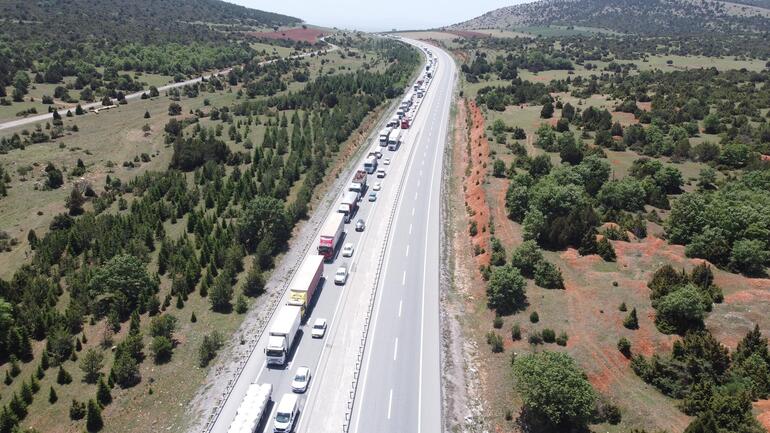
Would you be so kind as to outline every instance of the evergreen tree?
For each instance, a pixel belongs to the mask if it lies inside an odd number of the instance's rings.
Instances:
[[[631,329],[634,330],[639,328],[636,308],[633,308],[624,320],[623,324],[627,329]]]
[[[86,420],[86,427],[87,431],[92,433],[101,430],[103,426],[103,422],[101,414],[101,409],[98,403],[92,399],[88,401]]]
[[[197,318],[194,311],[193,311],[191,315],[191,319],[190,319],[192,323],[196,323],[197,322]]]
[[[71,420],[76,421],[81,419],[85,417],[86,410],[84,404],[73,399],[69,410],[69,416]]]
[[[597,243],[597,253],[601,256],[603,260],[610,262],[614,262],[616,259],[616,254],[614,248],[610,242],[603,236]]]
[[[13,414],[17,420],[22,420],[26,417],[27,413],[27,404],[14,392],[8,406],[10,410]]]
[[[22,384],[20,393],[22,399],[26,405],[28,405],[32,403],[33,399],[33,394],[34,394],[31,387],[28,382],[24,381]]]
[[[54,404],[57,400],[58,402],[58,396],[53,386],[51,386],[49,390],[49,396],[48,400],[50,404]]]
[[[72,378],[70,374],[64,369],[63,365],[60,365],[59,368],[57,375],[57,383],[61,385],[65,385],[70,383],[72,382]]]
[[[99,403],[102,407],[109,405],[112,401],[112,398],[110,388],[104,380],[104,378],[100,378],[99,380],[96,398]]]
[[[48,352],[44,350],[42,353],[41,358],[41,364],[40,364],[43,370],[47,370],[50,366],[50,362],[48,354]]]

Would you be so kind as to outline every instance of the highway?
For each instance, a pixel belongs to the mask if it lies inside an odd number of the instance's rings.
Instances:
[[[346,232],[338,247],[350,242],[356,247],[353,257],[344,259],[339,252],[332,263],[326,263],[322,280],[308,318],[302,327],[287,365],[283,368],[267,367],[265,360],[266,332],[261,335],[208,432],[227,433],[250,383],[268,383],[273,385],[272,402],[258,431],[271,432],[275,409],[283,394],[291,392],[290,384],[296,369],[301,366],[309,367],[313,375],[307,392],[300,396],[301,413],[294,430],[300,432],[381,431],[396,432],[439,432],[441,423],[441,412],[438,311],[439,251],[439,211],[441,192],[442,161],[456,71],[451,57],[431,46],[439,66],[425,96],[414,109],[412,128],[404,130],[401,148],[393,152],[379,146],[375,139],[367,144],[369,150],[382,151],[379,167],[387,172],[384,180],[369,175],[369,187],[352,222],[344,227]],[[324,339],[311,339],[310,329],[316,318],[326,318],[329,325]],[[345,285],[338,286],[333,283],[334,272],[344,263],[351,272]],[[375,182],[383,183],[374,203],[366,200]],[[367,222],[364,232],[353,231],[354,222],[360,218]],[[361,167],[366,151],[346,175],[352,178],[353,171]],[[302,258],[316,253],[314,241]],[[334,203],[325,218],[338,209]],[[280,304],[286,303],[289,294],[285,292]],[[407,41],[422,48],[427,45],[414,41]],[[379,127],[394,113],[388,112]]]
[[[44,113],[20,118],[18,119],[0,122],[0,130],[8,129],[35,123],[44,122],[52,118],[52,113]],[[158,92],[163,92],[173,88],[178,88],[183,86],[197,83],[204,79],[209,79],[214,76],[224,76],[229,73],[232,68],[227,68],[222,70],[203,76],[188,80],[169,84],[158,87]],[[333,44],[326,42],[331,48],[299,54],[287,57],[287,59],[301,58],[325,52],[333,51],[340,48]],[[142,95],[150,90],[144,90],[138,92],[132,93],[125,96],[126,101],[136,100],[140,100]],[[103,106],[101,101],[83,104],[81,106],[85,111]],[[78,104],[71,104],[70,106],[57,110],[61,116],[65,116],[68,111],[74,111]],[[264,61],[259,63],[262,65],[273,63],[278,59]],[[118,103],[114,99],[112,103]]]

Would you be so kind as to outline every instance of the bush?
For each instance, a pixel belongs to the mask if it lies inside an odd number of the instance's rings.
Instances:
[[[538,323],[539,321],[539,316],[537,312],[535,311],[534,311],[530,314],[529,318],[531,323]]]
[[[502,317],[498,316],[496,316],[493,321],[493,327],[496,329],[501,329],[503,325],[503,321]]]
[[[548,328],[546,328],[541,331],[542,338],[545,343],[554,343],[556,338],[555,333],[552,329]]]
[[[517,341],[521,340],[521,331],[520,326],[517,322],[512,326],[511,331],[511,337],[513,341]]]
[[[216,330],[204,337],[199,348],[199,363],[200,367],[206,367],[212,359],[216,356],[217,352],[221,347],[223,343],[221,335]]]
[[[562,331],[556,339],[556,344],[560,346],[566,346],[568,341],[568,336],[566,332]]]
[[[539,345],[543,343],[543,339],[541,334],[538,332],[534,332],[529,335],[528,340],[529,344],[535,345]]]
[[[492,353],[499,353],[503,352],[504,348],[502,337],[498,334],[493,331],[487,332],[487,342],[491,347]]]
[[[521,308],[525,305],[526,297],[526,282],[517,269],[507,265],[499,267],[496,267],[492,270],[487,288],[487,303],[489,308],[495,309],[498,313],[503,314],[509,313]]]
[[[173,345],[171,341],[165,336],[160,335],[153,338],[150,348],[151,352],[152,352],[155,364],[162,364],[167,362],[171,359],[173,351]]]
[[[86,414],[86,408],[85,404],[74,399],[73,398],[69,411],[69,416],[71,420],[75,421],[80,420],[84,418]]]
[[[563,289],[564,287],[562,272],[551,263],[546,261],[542,261],[536,265],[534,275],[534,281],[539,286],[548,289]]]
[[[617,345],[618,350],[627,358],[631,358],[631,345],[630,341],[626,338],[625,337],[621,337],[618,342]]]

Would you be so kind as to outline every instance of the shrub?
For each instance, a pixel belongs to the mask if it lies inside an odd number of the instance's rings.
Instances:
[[[503,321],[502,317],[498,316],[496,316],[493,321],[493,327],[496,329],[501,329],[503,325]]]
[[[616,254],[614,248],[607,238],[603,237],[597,242],[597,253],[601,256],[603,260],[610,262],[614,262],[616,259]]]
[[[535,311],[534,311],[530,314],[529,318],[531,323],[538,323],[539,321],[539,316],[537,312]]]
[[[502,337],[494,331],[487,332],[487,342],[491,347],[492,353],[501,353],[504,349]]]
[[[556,344],[560,346],[567,346],[568,336],[566,332],[562,331],[556,339]]]
[[[617,345],[618,350],[627,358],[631,358],[631,345],[630,341],[626,338],[625,337],[621,337],[618,342]]]
[[[517,322],[512,326],[511,331],[511,337],[513,341],[517,341],[521,340],[521,331],[520,326]]]
[[[528,338],[528,342],[533,345],[538,345],[543,343],[543,339],[540,333],[538,332],[534,332],[530,334]]]
[[[554,343],[556,338],[555,333],[552,329],[548,328],[544,328],[541,333],[543,341],[547,343]]]
[[[548,289],[563,289],[564,287],[562,272],[551,263],[546,261],[542,261],[535,266],[534,279],[535,283],[539,286]]]
[[[619,307],[619,311],[623,312],[627,311],[627,307],[625,303],[626,302],[622,302]]]

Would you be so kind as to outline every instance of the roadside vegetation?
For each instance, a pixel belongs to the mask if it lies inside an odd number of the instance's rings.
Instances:
[[[419,62],[418,52],[397,42],[357,37],[337,37],[341,51],[301,60],[278,61],[264,65],[248,60],[227,75],[148,97],[103,113],[50,119],[50,125],[34,127],[34,132],[11,130],[0,137],[4,160],[0,174],[0,207],[12,201],[41,224],[20,234],[17,228],[26,224],[24,211],[4,215],[3,229],[14,227],[1,258],[8,276],[0,280],[0,371],[5,382],[0,391],[0,433],[11,433],[19,427],[48,431],[56,427],[69,431],[143,431],[148,424],[129,426],[139,412],[157,428],[185,427],[184,408],[204,381],[207,369],[249,308],[258,306],[275,259],[286,249],[294,228],[309,214],[328,176],[356,149],[359,129],[370,115],[402,90]],[[125,124],[118,137],[108,123],[112,119]],[[44,132],[61,126],[64,137],[53,137]],[[33,135],[48,135],[47,140],[32,142]],[[6,162],[14,166],[12,175],[5,171]],[[112,161],[116,155],[127,155],[125,160]],[[75,119],[83,128],[73,129]]]
[[[461,67],[465,133],[455,151],[462,162],[463,204],[454,206],[466,223],[463,234],[471,244],[459,258],[478,270],[472,283],[484,289],[460,288],[469,317],[464,327],[481,348],[470,366],[480,368],[483,402],[494,418],[486,427],[503,431],[728,431],[755,432],[767,427],[765,383],[767,379],[767,302],[758,302],[759,293],[769,289],[767,275],[770,258],[767,211],[770,140],[767,54],[751,35],[712,35],[714,44],[704,44],[687,35],[649,35],[591,34],[531,37],[513,33],[500,37],[469,33],[461,36],[430,38],[454,53]],[[548,363],[587,379],[586,386],[548,373]],[[733,50],[736,62],[717,64],[715,57]]]

